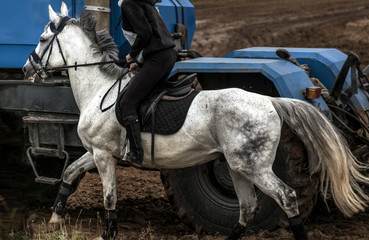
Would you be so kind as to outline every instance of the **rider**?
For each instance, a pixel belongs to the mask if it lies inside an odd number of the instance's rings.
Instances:
[[[174,49],[175,44],[164,22],[155,6],[161,0],[119,0],[118,4],[121,8],[122,12],[122,25],[124,35],[131,45],[130,53],[126,57],[127,63],[130,63],[130,70],[138,70],[138,72],[131,80],[126,92],[120,101],[120,105],[123,119],[122,124],[126,129],[128,138],[130,142],[130,152],[127,159],[134,165],[140,167],[142,163],[143,155],[143,151],[141,146],[140,129],[140,125],[137,114],[137,109],[140,103],[154,87],[164,82],[169,75],[176,61],[176,53]],[[132,63],[135,57],[137,61]]]

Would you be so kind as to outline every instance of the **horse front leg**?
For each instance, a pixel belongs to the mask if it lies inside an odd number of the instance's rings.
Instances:
[[[104,151],[100,151],[94,150],[94,155],[95,163],[102,181],[104,199],[104,203],[105,213],[104,215],[105,229],[100,239],[106,240],[111,239],[116,239],[118,234],[117,218],[116,207],[117,198],[116,187],[116,166],[117,162],[110,153]]]
[[[87,152],[81,157],[75,161],[70,165],[68,167],[64,173],[62,183],[61,183],[57,197],[52,208],[52,215],[48,223],[60,223],[63,221],[62,214],[65,208],[69,195],[73,193],[77,189],[72,189],[72,184],[75,179],[86,171],[92,169],[96,167],[93,157],[92,153]]]
[[[239,174],[228,168],[234,187],[239,202],[240,208],[240,213],[239,220],[235,226],[233,227],[232,231],[227,240],[233,240],[240,239],[245,233],[247,225],[253,219],[256,212],[258,208],[257,199],[253,183],[248,180],[244,177]]]

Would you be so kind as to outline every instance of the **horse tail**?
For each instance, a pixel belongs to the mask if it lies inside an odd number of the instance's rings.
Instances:
[[[361,170],[368,169],[364,165],[358,162],[351,152],[345,139],[337,128],[320,112],[315,107],[308,103],[296,99],[278,98],[270,98],[274,107],[283,121],[289,125],[303,142],[309,154],[309,160],[310,174],[320,173],[320,189],[323,194],[324,200],[327,199],[328,188],[336,205],[344,215],[349,217],[358,212],[363,211],[367,205],[369,198],[360,187],[358,182],[369,184],[369,178],[360,173]]]

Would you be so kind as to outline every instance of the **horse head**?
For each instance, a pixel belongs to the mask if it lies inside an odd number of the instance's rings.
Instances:
[[[121,76],[124,69],[115,64],[119,61],[118,55],[119,51],[114,41],[107,30],[96,31],[96,20],[93,14],[82,14],[79,19],[73,19],[68,16],[68,10],[66,4],[62,2],[60,14],[56,13],[49,4],[49,17],[50,21],[44,30],[40,37],[40,41],[35,49],[30,55],[23,69],[26,78],[36,73],[42,79],[48,77],[48,72],[61,69],[83,67],[95,65],[99,65],[101,70],[114,78]]]
[[[49,4],[49,16],[50,22],[46,26],[43,33],[41,34],[39,42],[36,48],[30,55],[26,63],[23,67],[23,71],[26,78],[36,73],[43,79],[49,75],[47,73],[49,69],[57,67],[61,67],[66,64],[65,56],[63,54],[63,50],[61,44],[60,46],[59,38],[63,38],[63,33],[62,31],[67,24],[70,19],[68,15],[68,9],[66,4],[62,1],[61,8],[61,13],[59,14],[55,13],[51,6]],[[53,51],[53,48],[59,48],[57,49]]]

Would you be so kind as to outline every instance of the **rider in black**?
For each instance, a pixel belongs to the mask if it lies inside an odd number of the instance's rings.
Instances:
[[[176,53],[174,49],[175,44],[168,30],[155,5],[159,0],[120,0],[118,4],[120,4],[122,11],[122,23],[124,35],[131,45],[131,52],[126,56],[126,60],[130,65],[130,70],[138,70],[138,72],[131,80],[126,92],[120,101],[120,105],[123,119],[122,125],[126,128],[128,138],[130,142],[130,152],[127,159],[135,166],[142,166],[143,151],[141,146],[140,129],[140,125],[137,114],[137,109],[140,103],[154,87],[164,82],[169,75],[176,61]],[[136,58],[136,63],[131,63]]]

